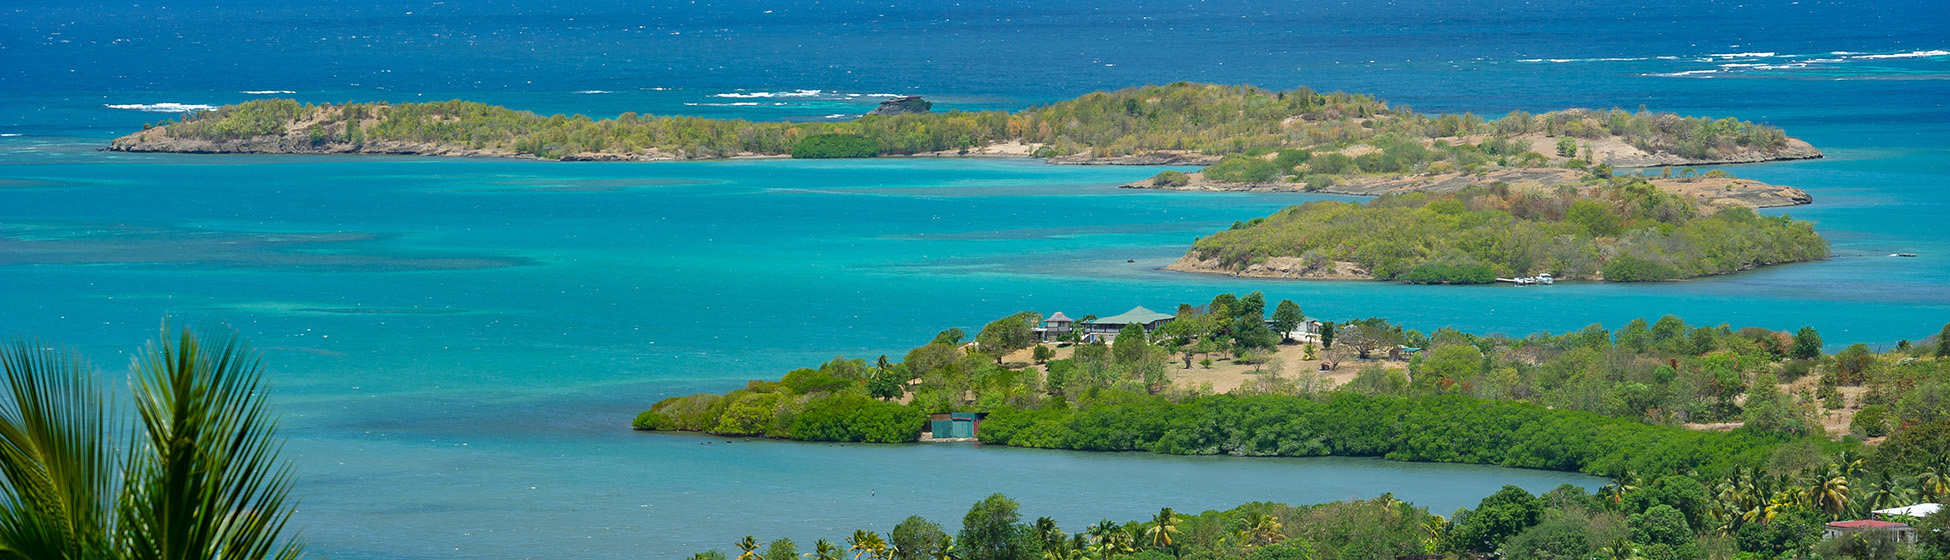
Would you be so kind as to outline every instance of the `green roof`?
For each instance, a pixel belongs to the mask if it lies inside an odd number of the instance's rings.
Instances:
[[[1138,306],[1122,314],[1100,318],[1090,322],[1094,324],[1147,324],[1158,321],[1173,319],[1174,315],[1160,313]]]

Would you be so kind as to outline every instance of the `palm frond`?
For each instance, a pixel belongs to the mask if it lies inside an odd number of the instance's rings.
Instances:
[[[259,359],[235,334],[227,331],[200,337],[185,329],[172,343],[167,335],[136,359],[132,384],[144,439],[137,444],[124,491],[119,528],[132,560],[252,560],[297,558],[302,544],[280,536],[293,511],[287,500],[291,484],[290,466],[277,458],[282,444],[273,435],[277,425],[266,412]]]
[[[114,494],[113,483],[121,466],[110,452],[107,407],[91,370],[70,353],[49,349],[39,343],[19,338],[0,348],[0,370],[4,370],[7,400],[0,401],[0,486],[0,549],[12,557],[35,559],[89,559],[109,557],[111,545],[109,531]]]

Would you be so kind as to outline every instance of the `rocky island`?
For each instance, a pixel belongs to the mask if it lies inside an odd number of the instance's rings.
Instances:
[[[1802,190],[1736,178],[1721,169],[1702,174],[1681,166],[1819,158],[1820,151],[1776,127],[1728,118],[1691,117],[1648,111],[1570,109],[1538,114],[1517,111],[1492,120],[1469,114],[1427,115],[1367,95],[1181,83],[1094,93],[1017,112],[931,112],[932,104],[915,96],[891,99],[853,122],[759,122],[625,113],[612,119],[538,114],[472,102],[304,104],[291,100],[263,100],[198,112],[116,139],[107,149],[134,152],[380,154],[530,158],[565,161],[649,161],[768,157],[1035,157],[1062,164],[1202,165],[1198,172],[1168,171],[1126,187],[1209,191],[1285,191],[1381,196],[1376,202],[1336,209],[1300,207],[1204,238],[1171,270],[1285,278],[1369,278],[1431,283],[1478,283],[1500,276],[1550,272],[1569,279],[1668,280],[1826,257],[1827,245],[1806,222],[1756,216],[1750,209],[1810,203]]]

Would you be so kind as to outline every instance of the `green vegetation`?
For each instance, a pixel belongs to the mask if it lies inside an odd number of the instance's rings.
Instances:
[[[898,363],[839,360],[723,396],[701,395],[665,401],[639,419],[639,426],[724,425],[729,405],[761,394],[787,395],[767,405],[785,413],[749,424],[796,426],[814,403],[847,398],[864,425],[890,425],[931,412],[987,412],[979,435],[984,443],[1080,450],[1251,456],[1367,456],[1582,471],[1615,479],[1594,494],[1569,486],[1538,496],[1512,486],[1446,518],[1389,498],[1299,507],[1256,503],[1225,511],[1183,516],[1166,508],[1148,520],[1098,523],[1079,533],[1064,533],[1049,519],[1024,523],[1013,501],[995,495],[975,505],[953,537],[926,519],[910,518],[886,538],[861,530],[847,540],[850,552],[879,559],[933,558],[1161,560],[1167,558],[1391,559],[1420,553],[1451,559],[1493,553],[1512,559],[1808,560],[1942,558],[1950,549],[1950,515],[1917,521],[1922,540],[1912,547],[1864,537],[1820,539],[1822,524],[1908,503],[1950,500],[1950,359],[1937,356],[1938,336],[1880,354],[1858,344],[1824,355],[1819,333],[1687,324],[1676,317],[1631,321],[1615,332],[1598,325],[1561,335],[1479,336],[1444,328],[1426,334],[1375,318],[1323,324],[1319,353],[1323,362],[1365,361],[1352,381],[1329,388],[1314,372],[1285,373],[1282,362],[1264,357],[1282,340],[1266,327],[1264,295],[1222,294],[1203,306],[1179,306],[1177,317],[1151,334],[1129,328],[1108,345],[1070,342],[1071,355],[1042,365],[999,361],[982,350],[1021,350],[1013,336],[1039,316],[1026,312],[993,321],[967,346],[961,330],[945,331]],[[1170,383],[1170,369],[1190,369],[1197,354],[1260,361],[1258,377],[1225,394]],[[1817,420],[1822,408],[1859,407],[1847,435],[1831,441]],[[1281,326],[1305,319],[1298,304],[1282,300],[1272,315]],[[1424,348],[1398,367],[1370,360],[1405,346]],[[890,374],[898,391],[872,401],[865,387]],[[1688,429],[1696,423],[1740,423],[1731,432]],[[767,434],[808,440],[811,432],[787,429]],[[705,408],[719,410],[717,418],[689,418]]]
[[[853,135],[873,141],[881,154],[905,154],[964,149],[1012,141],[1044,146],[1039,156],[1079,155],[1104,157],[1182,150],[1216,156],[1369,143],[1385,152],[1358,163],[1363,170],[1404,170],[1443,149],[1417,151],[1420,139],[1491,135],[1471,156],[1446,157],[1456,169],[1496,162],[1528,161],[1514,135],[1541,134],[1588,140],[1612,135],[1648,150],[1661,150],[1701,159],[1736,150],[1785,146],[1787,136],[1778,128],[1730,119],[1689,118],[1667,113],[1571,110],[1535,115],[1517,112],[1491,122],[1473,115],[1425,115],[1364,95],[1178,82],[1103,92],[1019,111],[920,113],[867,117],[843,123],[781,123],[625,114],[601,121],[580,115],[542,115],[466,101],[394,104],[302,105],[290,100],[260,100],[194,113],[163,128],[168,137],[221,141],[242,140],[301,131],[306,141],[298,144],[426,143],[451,148],[500,151],[553,159],[584,152],[708,159],[743,154],[785,155],[799,150],[806,139],[827,134]],[[1339,173],[1328,166],[1348,167],[1336,155],[1313,165],[1312,173]],[[1240,171],[1249,178],[1265,175],[1256,164]],[[858,158],[860,144],[833,153]],[[1301,162],[1288,159],[1273,163],[1288,169]]]
[[[1879,355],[1858,344],[1831,355],[1798,355],[1818,333],[1686,324],[1676,317],[1631,321],[1615,332],[1598,325],[1560,335],[1478,336],[1444,328],[1425,334],[1376,318],[1323,324],[1318,358],[1338,368],[1343,361],[1365,362],[1351,380],[1332,388],[1314,371],[1286,372],[1287,363],[1267,358],[1283,340],[1267,326],[1265,297],[1255,292],[1239,298],[1225,293],[1203,306],[1181,305],[1174,319],[1147,336],[1134,326],[1110,343],[1072,343],[1070,356],[1040,365],[997,358],[1027,346],[1015,336],[1040,317],[1026,312],[994,321],[968,346],[960,330],[945,331],[898,362],[836,359],[818,368],[796,370],[777,382],[754,381],[737,392],[666,399],[637,419],[638,428],[849,441],[912,441],[926,413],[984,411],[983,442],[1020,446],[1086,450],[1263,456],[1376,456],[1403,460],[1460,462],[1582,471],[1599,475],[1701,473],[1715,475],[1780,459],[1784,449],[1830,450],[1819,421],[1823,409],[1842,408],[1840,387],[1861,387],[1857,407],[1877,406],[1859,424],[1863,438],[1889,433],[1896,442],[1913,427],[1950,424],[1950,360],[1933,358],[1934,341]],[[1199,355],[1258,364],[1256,377],[1228,394],[1173,383],[1171,369],[1191,369]],[[1422,348],[1395,370],[1369,360],[1402,347]],[[1297,304],[1280,302],[1271,322],[1289,325],[1303,319]],[[1687,430],[1682,424],[1744,423],[1730,433]],[[1907,458],[1900,468],[1922,468]]]
[[[297,558],[303,547],[282,532],[292,513],[289,467],[277,457],[281,442],[267,411],[257,356],[233,335],[197,336],[186,330],[174,342],[166,336],[139,354],[130,381],[135,403],[134,421],[112,411],[97,374],[71,354],[51,349],[44,343],[19,340],[0,348],[7,392],[0,402],[0,488],[0,549],[7,558],[37,559],[130,558],[232,558],[248,560]]]
[[[1662,191],[1637,176],[1593,176],[1583,188],[1567,187],[1551,192],[1520,192],[1500,184],[1469,188],[1453,194],[1414,193],[1382,196],[1363,204],[1329,201],[1312,202],[1246,222],[1196,241],[1188,255],[1198,260],[1217,259],[1222,268],[1238,270],[1272,257],[1298,257],[1310,267],[1329,269],[1336,262],[1352,262],[1378,279],[1417,283],[1489,283],[1496,277],[1550,272],[1561,278],[1633,282],[1666,280],[1727,273],[1763,265],[1825,258],[1829,247],[1808,222],[1759,215],[1741,206],[1708,211],[1685,198]]]
[[[1820,496],[1837,488],[1831,481],[1771,475],[1759,471],[1735,476],[1713,487],[1687,476],[1621,480],[1594,493],[1567,483],[1541,495],[1508,485],[1471,508],[1460,508],[1447,518],[1385,494],[1377,498],[1304,506],[1259,502],[1187,516],[1168,507],[1147,518],[1120,523],[1105,519],[1071,534],[1049,517],[1026,521],[1017,502],[997,493],[971,506],[957,535],[947,535],[940,526],[915,515],[902,522],[887,537],[857,529],[847,541],[856,557],[874,560],[913,560],[943,558],[995,560],[1221,560],[1364,560],[1506,558],[1513,560],[1926,560],[1950,556],[1950,539],[1941,530],[1950,525],[1950,514],[1916,521],[1920,539],[1913,545],[1862,536],[1822,539],[1823,524],[1835,516],[1823,510]],[[1749,516],[1737,509],[1760,491],[1776,493],[1758,500],[1766,506]],[[823,539],[816,560],[828,560],[840,550]],[[748,536],[736,545],[749,552],[756,548],[756,538]],[[693,560],[725,558],[721,551],[692,555]],[[793,548],[789,540],[774,541],[770,549]]]
[[[880,153],[879,143],[866,137],[850,134],[829,133],[805,137],[792,147],[791,154],[793,158],[809,159],[826,158],[856,158],[873,157]]]

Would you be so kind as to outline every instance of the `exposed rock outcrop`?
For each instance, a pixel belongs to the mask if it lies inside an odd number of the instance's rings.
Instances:
[[[867,115],[895,115],[911,113],[925,113],[930,112],[932,104],[918,96],[904,96],[881,102],[876,108],[867,113]]]

